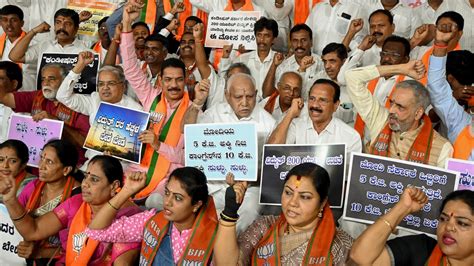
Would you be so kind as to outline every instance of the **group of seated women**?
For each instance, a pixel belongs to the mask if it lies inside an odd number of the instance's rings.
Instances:
[[[74,146],[62,140],[52,140],[44,146],[40,161],[38,178],[33,178],[25,171],[28,158],[28,149],[21,141],[9,140],[0,145],[0,193],[17,230],[25,238],[18,246],[18,254],[33,265],[119,265],[405,265],[474,265],[474,192],[466,190],[452,192],[444,200],[440,211],[437,241],[425,235],[401,237],[387,241],[388,237],[406,215],[419,211],[428,200],[421,190],[411,187],[405,190],[399,202],[355,240],[336,226],[328,201],[330,179],[326,169],[312,163],[304,163],[296,166],[287,173],[281,200],[281,214],[277,216],[262,216],[238,236],[236,229],[237,213],[246,192],[247,182],[235,182],[231,174],[226,177],[230,186],[226,192],[224,211],[218,217],[212,198],[208,196],[206,176],[199,170],[189,167],[174,169],[166,184],[163,211],[143,210],[129,199],[145,186],[146,174],[136,172],[125,177],[119,159],[99,154],[89,161],[86,172],[76,170],[78,157]]]

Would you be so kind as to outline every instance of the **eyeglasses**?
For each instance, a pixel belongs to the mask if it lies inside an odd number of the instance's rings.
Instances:
[[[380,53],[380,57],[382,57],[382,58],[384,57],[399,58],[403,56],[397,53],[391,52],[389,52],[381,51]]]
[[[112,81],[106,82],[100,81],[97,83],[97,87],[100,88],[102,88],[106,86],[109,87],[114,87],[118,85],[119,84],[123,83],[124,82],[116,81]]]

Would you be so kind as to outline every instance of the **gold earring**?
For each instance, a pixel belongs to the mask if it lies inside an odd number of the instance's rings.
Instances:
[[[318,214],[318,218],[322,218],[323,216],[323,211],[322,208]]]

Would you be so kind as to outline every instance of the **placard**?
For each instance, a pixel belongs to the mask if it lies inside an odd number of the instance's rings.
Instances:
[[[17,255],[17,245],[24,239],[18,232],[14,226],[13,222],[10,217],[7,209],[4,204],[0,204],[0,265],[10,265],[15,266],[26,265],[26,259],[22,258]]]
[[[254,31],[254,24],[261,16],[261,11],[214,11],[209,14],[206,34],[205,47],[221,48],[225,45],[233,44],[233,48],[236,49],[242,44],[246,50],[256,50],[257,48]]]
[[[252,181],[257,181],[257,168],[258,162],[256,123],[239,123],[194,124],[185,126],[185,165],[197,168],[205,173],[208,180],[225,180],[226,173],[230,172],[234,174],[235,180]]]
[[[27,166],[38,167],[43,146],[50,140],[55,139],[61,139],[64,122],[59,120],[45,119],[35,122],[30,116],[14,113],[12,113],[9,125],[8,134],[8,139],[15,139],[23,142],[29,147],[29,159]]]
[[[96,115],[87,135],[84,145],[84,148],[100,152],[107,151],[112,156],[134,163],[140,164],[142,143],[137,139],[140,133],[146,130],[150,114],[146,112],[136,110],[125,107],[104,102],[101,102]]]
[[[460,177],[459,181],[458,190],[469,190],[474,191],[474,162],[472,161],[462,160],[450,158],[447,162],[446,169],[454,171],[459,173]]]
[[[262,177],[260,189],[260,204],[277,205],[281,205],[281,195],[283,191],[284,184],[284,180],[288,171],[295,166],[307,162],[316,163],[325,169],[328,173],[330,178],[329,201],[331,207],[341,208],[343,203],[343,197],[345,174],[345,144],[291,145],[268,145],[264,145],[261,172],[262,170]]]
[[[86,94],[90,94],[96,90],[97,78],[99,66],[99,59],[100,55],[94,53],[94,61],[85,67],[81,74],[80,79],[75,83],[74,88],[74,93]],[[63,65],[67,71],[66,74],[74,67],[77,61],[78,54],[43,53],[38,68],[37,88],[41,88],[41,70],[44,65],[51,63],[55,63]]]
[[[110,16],[116,8],[116,4],[107,2],[99,1],[70,0],[69,0],[67,8],[71,9],[75,11],[79,14],[82,11],[89,11],[92,15],[92,17],[86,21],[80,23],[79,27],[78,34],[93,36],[97,33],[98,28],[98,24],[101,19],[107,16]]]
[[[398,226],[416,233],[425,233],[434,236],[438,225],[439,210],[443,199],[451,192],[457,188],[459,176],[456,172],[435,167],[391,158],[359,153],[352,153],[351,160],[348,185],[346,193],[343,217],[347,220],[366,223],[372,223],[387,212],[399,201],[405,188],[411,185],[422,189],[427,195],[429,200],[422,210],[416,213],[407,215]]]

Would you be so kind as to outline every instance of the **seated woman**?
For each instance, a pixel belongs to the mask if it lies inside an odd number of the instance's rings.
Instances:
[[[82,180],[83,176],[81,172],[76,171],[76,166],[78,162],[78,155],[76,147],[72,144],[64,140],[53,140],[44,145],[39,164],[39,178],[29,183],[18,197],[18,200],[22,207],[33,217],[39,217],[50,212],[61,203],[72,196],[80,193],[80,188],[78,180]],[[58,257],[61,253],[61,245],[58,234],[43,240],[35,242],[29,241],[21,241],[18,246],[18,255],[37,265],[45,265],[51,260]]]
[[[352,261],[358,265],[426,265],[430,266],[439,265],[474,265],[474,191],[464,190],[455,191],[447,195],[442,202],[437,230],[437,241],[423,234],[396,238],[387,242],[388,236],[403,219],[408,214],[420,211],[429,200],[422,190],[415,188],[407,188],[402,195],[400,201],[387,213],[370,226],[355,240],[350,256]]]
[[[62,203],[52,211],[36,218],[29,215],[27,211],[16,198],[13,192],[15,188],[15,181],[11,178],[0,181],[0,192],[4,197],[4,202],[18,232],[28,241],[37,241],[56,234],[64,229],[60,234],[61,244],[66,252],[56,264],[66,263],[66,265],[110,265],[115,264],[132,265],[138,255],[139,243],[108,243],[87,239],[84,231],[94,215],[116,194],[116,190],[120,187],[123,175],[123,170],[118,159],[108,156],[99,155],[90,160],[87,171],[81,185],[82,194],[75,195]],[[116,217],[132,215],[141,211],[139,207],[128,200],[118,211]],[[56,162],[50,162],[53,166]],[[45,158],[46,164],[49,160]]]
[[[123,189],[113,198],[109,201],[109,205],[100,210],[94,218],[86,232],[89,237],[100,241],[115,242],[131,242],[142,241],[140,260],[140,265],[192,265],[188,263],[193,261],[197,265],[209,265],[212,258],[213,241],[217,230],[217,216],[213,200],[208,195],[207,181],[205,175],[200,171],[192,167],[176,168],[171,174],[165,188],[164,211],[157,213],[154,209],[129,217],[119,219],[111,225],[111,218],[115,215],[116,207],[120,206],[145,186],[146,173],[132,173],[127,179]],[[98,230],[109,225],[106,229]]]
[[[259,218],[243,233],[237,238],[235,225],[238,218],[237,212],[246,190],[246,182],[237,182],[227,189],[225,207],[220,220],[214,248],[214,264],[219,265],[322,265],[344,265],[353,239],[346,233],[336,228],[333,216],[328,204],[328,194],[330,182],[329,175],[325,169],[313,163],[303,163],[292,168],[286,175],[283,192],[281,197],[282,213],[279,217],[275,216],[264,216]],[[230,183],[234,183],[231,177]]]
[[[17,195],[19,195],[25,186],[27,184],[37,177],[30,174],[26,171],[26,167],[29,160],[29,150],[27,146],[23,142],[18,140],[11,139],[7,140],[0,144],[0,180],[8,177],[12,177],[15,179],[17,191]],[[0,202],[2,202],[2,198],[0,196]]]

